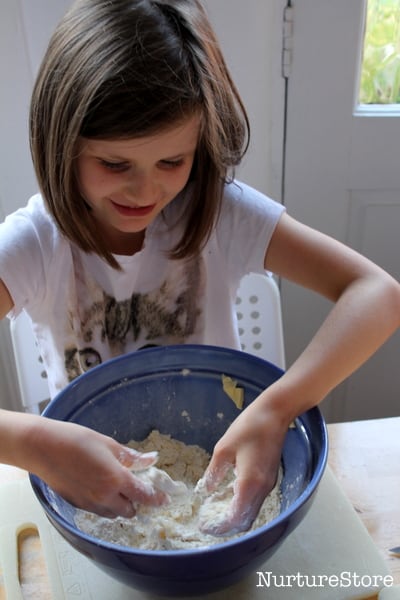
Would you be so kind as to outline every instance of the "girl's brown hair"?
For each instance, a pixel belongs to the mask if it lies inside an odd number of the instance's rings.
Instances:
[[[64,235],[85,251],[98,253],[111,265],[118,268],[118,264],[98,235],[89,208],[80,193],[75,173],[75,163],[79,137],[106,139],[130,138],[151,134],[199,111],[201,118],[201,130],[193,171],[193,197],[184,216],[186,225],[181,239],[171,251],[171,258],[186,258],[199,251],[209,237],[219,212],[223,187],[230,170],[239,163],[247,147],[249,134],[249,125],[246,113],[236,88],[230,76],[211,25],[199,0],[76,0],[62,20],[53,35],[39,71],[33,92],[30,113],[30,139],[33,162],[40,187],[48,208]]]

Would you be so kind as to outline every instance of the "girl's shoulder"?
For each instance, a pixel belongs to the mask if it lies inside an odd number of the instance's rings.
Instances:
[[[46,250],[51,251],[60,243],[62,243],[64,239],[50,213],[48,212],[41,194],[36,194],[30,198],[26,206],[18,209],[14,212],[7,216],[1,226],[1,237],[3,242],[12,241],[13,238],[17,239],[20,246],[26,245],[31,247],[35,245],[43,246]]]
[[[18,314],[22,308],[29,306],[30,310],[34,307],[40,307],[40,311],[46,305],[47,292],[53,293],[59,282],[61,273],[67,278],[67,268],[71,265],[69,246],[67,241],[61,234],[51,216],[48,212],[40,195],[34,195],[25,207],[19,209],[7,216],[4,222],[0,224],[0,269],[1,277],[10,292],[14,302],[14,315]]]
[[[239,229],[244,229],[248,234],[252,224],[259,229],[262,222],[268,230],[271,225],[274,227],[285,209],[283,205],[274,200],[252,187],[238,180],[225,184],[220,216],[219,220],[217,224],[217,229],[221,227],[239,227]]]
[[[43,227],[47,227],[55,225],[51,216],[46,207],[45,202],[41,194],[37,193],[30,198],[26,206],[18,209],[10,215],[11,219],[13,217],[32,223],[32,225],[38,228]]]
[[[210,244],[215,241],[215,246],[224,258],[226,264],[235,281],[251,270],[261,272],[263,268],[265,254],[276,226],[284,210],[283,206],[257,190],[242,182],[236,180],[225,185],[220,213],[215,228],[214,233],[210,238]]]
[[[231,209],[254,211],[260,210],[264,213],[280,214],[283,209],[282,205],[268,196],[258,190],[243,182],[236,179],[225,184],[223,196],[223,205]]]

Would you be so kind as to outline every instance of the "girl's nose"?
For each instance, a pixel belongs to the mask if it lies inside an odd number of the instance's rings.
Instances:
[[[130,199],[139,205],[147,206],[146,205],[154,204],[157,200],[157,190],[158,188],[156,183],[151,175],[136,173],[128,180],[126,190]]]

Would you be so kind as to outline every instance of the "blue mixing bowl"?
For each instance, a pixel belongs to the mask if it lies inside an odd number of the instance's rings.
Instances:
[[[244,391],[244,407],[252,402],[262,390],[278,379],[284,373],[272,364],[243,352],[211,346],[180,345],[147,349],[114,359],[94,368],[72,382],[49,404],[44,413],[47,417],[81,424],[126,443],[132,439],[144,439],[154,428],[188,444],[198,444],[211,453],[215,444],[240,412],[234,403],[223,390],[222,375],[231,376]],[[283,450],[282,508],[279,516],[267,524],[238,538],[211,546],[189,550],[150,551],[116,545],[94,538],[77,529],[74,522],[75,509],[35,475],[30,476],[32,486],[51,523],[73,547],[94,561],[96,565],[118,580],[142,590],[169,596],[204,594],[224,588],[255,572],[299,523],[308,511],[326,465],[328,444],[325,424],[319,409],[313,408],[299,417],[294,428],[288,429]]]

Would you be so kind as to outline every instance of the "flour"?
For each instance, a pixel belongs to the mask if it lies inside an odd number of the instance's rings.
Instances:
[[[138,504],[136,516],[131,519],[119,517],[115,519],[107,519],[78,509],[74,520],[78,528],[92,536],[119,545],[151,550],[192,549],[196,547],[210,546],[243,534],[227,537],[216,537],[202,533],[199,528],[200,520],[205,518],[218,520],[228,507],[233,495],[233,472],[228,475],[218,490],[205,500],[204,495],[195,489],[197,483],[202,477],[210,459],[209,453],[198,446],[185,444],[155,430],[142,442],[130,442],[129,446],[143,452],[156,450],[159,454],[157,466],[141,472],[140,477],[151,481],[170,493],[171,501],[168,505],[156,508]],[[251,529],[255,529],[275,518],[280,512],[280,499],[279,480],[274,489],[266,499]]]

